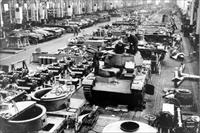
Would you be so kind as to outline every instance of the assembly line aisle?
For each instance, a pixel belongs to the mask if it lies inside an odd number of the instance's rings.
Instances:
[[[188,37],[185,37],[182,32],[181,34],[182,40],[183,51],[185,55],[185,60],[183,62],[185,65],[185,71],[183,72],[190,74],[198,75],[199,73],[199,64],[197,55],[194,55],[199,53],[194,53],[194,48],[191,43]],[[197,112],[199,112],[200,110],[200,103],[199,105],[200,98],[199,85],[198,81],[186,80],[185,80],[180,87],[181,88],[183,88],[191,90],[193,93],[193,98],[194,102],[196,105]],[[181,32],[181,27],[182,23],[180,19],[181,15],[179,13],[178,17],[175,17],[176,24],[179,32],[180,30]]]
[[[199,73],[199,69],[198,64],[199,66],[198,58],[193,51],[194,50],[191,44],[189,39],[188,38],[183,36],[183,33],[182,36],[184,52],[186,57],[185,58],[184,63],[186,66],[186,68],[184,72],[190,74],[198,75]],[[193,91],[193,99],[196,105],[198,113],[200,110],[200,105],[199,103],[200,99],[199,95],[200,97],[200,92],[199,87],[198,80],[187,80],[183,82],[181,86],[183,86],[192,85],[186,89],[191,89],[189,90]]]

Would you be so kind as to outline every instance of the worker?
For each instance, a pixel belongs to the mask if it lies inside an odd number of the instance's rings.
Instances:
[[[98,37],[101,36],[101,30],[99,29],[98,28],[96,34]]]
[[[157,58],[157,57],[156,53],[152,52],[151,55],[151,65],[152,73],[156,73],[158,68],[157,67],[157,61],[158,63]]]
[[[100,66],[99,61],[99,57],[100,59],[99,55],[100,57],[99,52],[98,50],[97,53],[96,51],[93,57],[93,61],[94,73],[95,74],[97,75],[99,71],[99,64]]]
[[[105,68],[109,68],[112,67],[111,58],[112,60],[112,56],[113,55],[109,54],[107,55],[106,56],[104,62],[104,64]]]
[[[159,113],[156,119],[153,123],[152,125],[156,126],[158,129],[160,133],[160,131],[167,132],[168,132],[168,130],[172,129],[175,124],[173,118],[173,116],[168,112],[159,112]]]
[[[129,32],[126,33],[127,40],[129,44],[129,50],[127,52],[132,54],[135,55],[137,53],[138,49],[138,40],[136,36],[134,34],[136,33],[133,32],[132,34]]]
[[[80,30],[79,26],[74,26],[73,30],[74,32],[74,36],[78,36],[78,34],[80,31]]]
[[[125,51],[125,45],[122,41],[121,39],[115,46],[114,51],[116,54],[123,54]]]
[[[167,21],[167,17],[169,17],[165,14],[163,14],[162,19],[162,23],[166,23]]]

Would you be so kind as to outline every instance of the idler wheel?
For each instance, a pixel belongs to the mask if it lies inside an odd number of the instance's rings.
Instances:
[[[138,130],[139,126],[140,125],[134,122],[128,121],[129,122],[124,122],[120,125],[120,129],[126,132],[133,132],[137,130]]]

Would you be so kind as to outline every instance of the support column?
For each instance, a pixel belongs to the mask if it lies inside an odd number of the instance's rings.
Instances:
[[[0,0],[0,27],[3,27],[3,23],[2,10],[2,0]]]
[[[13,0],[9,0],[9,10],[10,22],[11,24],[13,22],[12,13],[12,8]]]
[[[60,0],[56,0],[55,3],[56,1],[55,6],[56,18],[59,18],[60,16]]]
[[[198,66],[199,70],[198,68],[199,72],[198,73],[200,76],[200,1],[198,6],[197,13],[197,22],[196,27],[197,25],[196,30],[196,34],[199,35],[199,41],[198,45],[199,49],[199,53]],[[198,91],[198,97],[197,95],[198,99],[198,104],[200,101],[200,81],[199,79],[198,89],[197,87]],[[200,111],[200,107],[198,106],[197,110],[198,108],[198,113]]]
[[[200,1],[198,6],[197,13],[197,21],[196,30],[196,34],[200,34]],[[200,44],[199,43],[199,45],[200,45]]]
[[[24,3],[24,7],[26,11],[25,10],[26,14],[26,20],[29,21],[29,16],[28,12],[30,4],[29,1],[26,1],[26,3]]]
[[[195,4],[195,0],[192,0],[191,8],[190,15],[190,25],[193,25],[194,13],[194,9],[195,5],[193,4]]]
[[[19,24],[22,24],[23,18],[23,5],[22,7],[23,3],[17,3],[17,6],[15,8],[15,22]]]
[[[49,6],[48,8],[49,4],[48,1],[45,1],[45,10],[44,8],[45,12],[45,24],[48,19],[48,10]]]
[[[31,3],[31,21],[36,21],[36,14],[34,13],[36,13],[35,9],[36,11],[36,5],[34,0],[32,0]]]
[[[40,3],[39,0],[35,0],[36,8],[36,21],[39,21],[39,7]]]

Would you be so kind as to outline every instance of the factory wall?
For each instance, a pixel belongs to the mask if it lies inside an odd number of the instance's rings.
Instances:
[[[177,0],[10,0],[2,0],[1,4],[2,8],[1,15],[3,11],[3,13],[6,14],[10,23],[14,22],[21,23],[24,21],[29,21],[27,20],[36,21],[46,20],[52,18],[62,18],[68,16],[76,15],[79,14],[90,13],[98,11],[109,10],[113,9],[139,5],[146,4],[158,4],[164,2],[162,1],[173,2]],[[180,7],[184,7],[183,4],[179,4]],[[178,1],[182,1],[184,0],[178,0]],[[184,1],[189,1],[190,0],[186,0]]]

